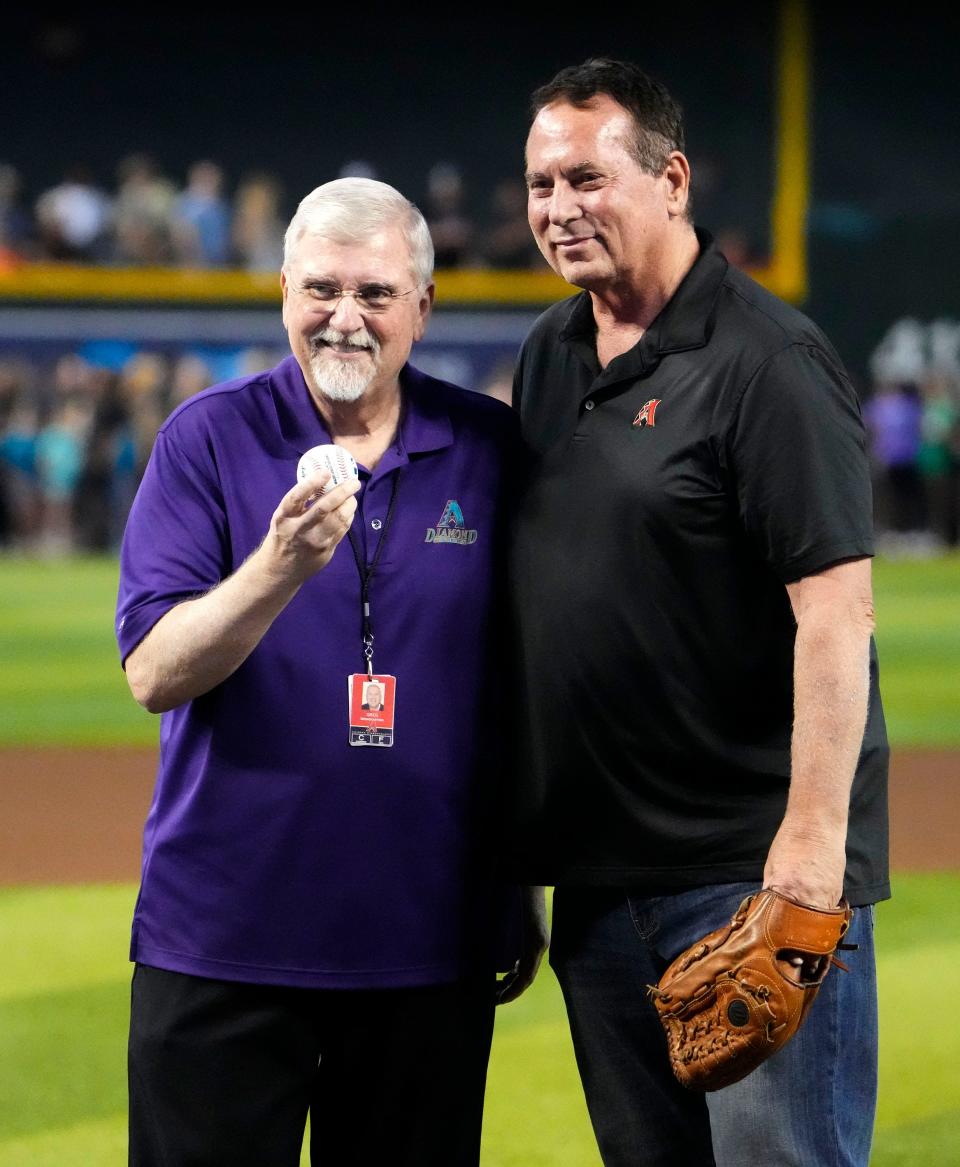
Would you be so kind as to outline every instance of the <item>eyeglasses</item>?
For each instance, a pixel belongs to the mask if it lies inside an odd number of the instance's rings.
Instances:
[[[332,283],[320,282],[311,282],[295,288],[297,292],[329,308],[332,312],[344,297],[353,297],[358,308],[365,312],[380,313],[387,311],[396,301],[419,289],[415,287],[399,293],[389,286],[381,284],[365,284],[354,290],[346,290]]]

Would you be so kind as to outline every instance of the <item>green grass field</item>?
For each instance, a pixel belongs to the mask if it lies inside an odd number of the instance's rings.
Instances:
[[[118,664],[112,626],[118,568],[111,558],[47,562],[0,557],[0,744],[151,745],[156,739],[156,722],[131,700]],[[878,561],[874,568],[882,685],[891,741],[900,746],[960,746],[960,555],[925,561]]]
[[[0,888],[0,1167],[118,1167],[126,1161],[124,1059],[129,973],[125,957],[135,887]],[[117,662],[112,630],[117,565],[109,559],[43,563],[0,559],[0,745],[148,745],[156,742],[156,720],[141,711],[130,698]],[[873,1167],[946,1167],[960,1159],[960,1026],[930,1023],[927,1004],[956,980],[960,957],[960,875],[900,875],[894,880],[895,899],[879,907],[877,933],[881,1003],[881,1091]],[[483,1167],[600,1167],[582,1099],[557,984],[546,969],[531,992],[499,1014],[490,1074]],[[922,562],[877,562],[875,581],[882,683],[891,739],[898,746],[960,747],[960,556]]]
[[[125,1041],[129,972],[124,956],[135,890],[132,886],[0,890],[0,935],[17,939],[5,945],[0,965],[0,1167],[120,1167],[125,1161]],[[960,876],[899,876],[893,900],[878,907],[877,928],[882,1025],[880,1101],[873,1167],[940,1167],[960,1161],[960,1033],[953,1023],[931,1024],[928,1002],[942,998],[960,963]],[[527,996],[499,1012],[490,1075],[484,1137],[483,1167],[600,1167],[580,1091],[557,984],[547,969]]]

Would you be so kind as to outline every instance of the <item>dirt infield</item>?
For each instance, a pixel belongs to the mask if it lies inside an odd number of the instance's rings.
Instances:
[[[150,800],[156,761],[154,750],[27,748],[0,750],[0,885],[131,880],[138,876],[141,830]],[[960,751],[902,751],[893,755],[890,793],[892,866],[899,870],[956,870],[960,865]]]

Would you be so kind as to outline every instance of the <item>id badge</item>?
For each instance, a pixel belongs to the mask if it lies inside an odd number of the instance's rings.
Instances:
[[[394,744],[394,731],[396,680],[395,676],[383,675],[352,674],[348,678],[348,695],[349,745],[354,746],[368,746],[389,747]]]

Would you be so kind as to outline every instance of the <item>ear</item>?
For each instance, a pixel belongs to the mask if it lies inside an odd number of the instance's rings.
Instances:
[[[691,171],[689,162],[683,154],[678,151],[673,151],[669,157],[663,175],[668,185],[667,208],[671,217],[682,217],[685,213],[689,196],[690,187]]]
[[[415,324],[413,336],[414,341],[420,341],[425,334],[427,325],[435,297],[435,284],[431,281],[423,290],[418,303],[418,316]]]
[[[289,287],[285,269],[281,267],[280,278],[280,282],[282,293],[282,317],[285,328],[287,325],[287,311],[289,291]]]

